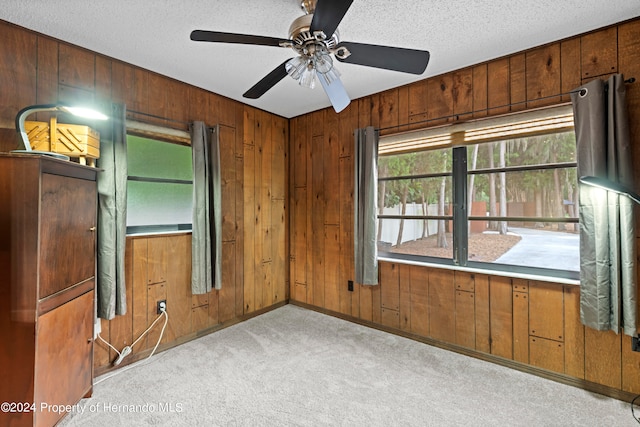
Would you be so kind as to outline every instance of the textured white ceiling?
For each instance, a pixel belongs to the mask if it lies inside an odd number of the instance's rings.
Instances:
[[[331,106],[319,84],[312,90],[301,87],[288,76],[258,100],[243,99],[241,95],[274,68],[295,53],[285,48],[193,42],[189,39],[190,32],[195,29],[252,34],[288,39],[289,23],[302,14],[298,0],[199,0],[181,1],[161,0],[149,1],[113,0],[104,1],[86,0],[0,0],[0,18],[19,25],[214,92],[288,118]],[[640,15],[640,0],[463,0],[431,1],[355,0],[339,27],[341,40],[429,50],[431,59],[426,71],[420,76],[348,64],[337,63],[346,90],[353,99],[581,33],[635,17]]]

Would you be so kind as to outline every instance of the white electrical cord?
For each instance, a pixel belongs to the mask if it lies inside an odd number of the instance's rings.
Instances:
[[[158,339],[154,347],[148,357],[138,362],[120,369],[116,371],[112,374],[99,380],[94,382],[93,385],[96,385],[125,371],[148,363],[150,358],[154,355],[161,341],[168,322],[168,314],[166,310],[161,313],[143,333],[129,346],[123,348],[122,352],[120,352],[98,335],[98,338],[104,342],[118,354],[118,358],[113,362],[114,366],[120,363],[122,359],[132,352],[133,346],[149,332],[158,321],[164,314],[165,320]]]

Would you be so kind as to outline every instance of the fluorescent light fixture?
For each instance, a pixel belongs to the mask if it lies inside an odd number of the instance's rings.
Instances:
[[[603,189],[617,193],[628,197],[636,203],[640,204],[640,196],[635,193],[623,185],[604,178],[601,178],[593,176],[583,176],[578,179],[582,183],[594,187]]]
[[[60,112],[69,113],[77,116],[94,120],[108,120],[107,116],[95,110],[82,107],[72,107],[55,104],[41,104],[26,107],[20,110],[16,116],[15,122],[16,130],[20,135],[24,146],[24,150],[14,150],[14,152],[41,154],[66,160],[70,160],[68,156],[62,154],[45,151],[40,151],[32,150],[30,142],[26,133],[24,125],[27,117],[32,114],[38,112]]]

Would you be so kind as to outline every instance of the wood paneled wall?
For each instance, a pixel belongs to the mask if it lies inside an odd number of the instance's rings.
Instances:
[[[156,301],[166,299],[170,319],[162,343],[171,345],[221,325],[232,323],[257,311],[267,309],[288,299],[288,155],[288,120],[172,79],[0,21],[0,150],[5,151],[21,147],[14,128],[15,114],[25,106],[40,103],[91,103],[108,111],[111,102],[126,103],[129,119],[187,131],[187,122],[201,120],[211,126],[220,125],[223,225],[223,288],[205,295],[192,295],[190,285],[191,255],[191,238],[189,234],[165,236],[134,237],[127,240],[126,265],[128,310],[126,315],[102,323],[102,336],[119,349],[131,344],[156,317]],[[98,373],[106,370],[116,354],[98,341],[95,347],[95,366]],[[154,347],[162,323],[134,347],[134,354]]]
[[[355,285],[353,293],[348,291],[348,280],[353,280],[353,129],[370,125],[381,129],[383,135],[471,118],[500,114],[569,101],[567,92],[595,78],[605,78],[614,72],[640,79],[640,20],[634,20],[431,78],[354,101],[345,111],[339,114],[327,109],[291,119],[290,248],[291,299],[331,312],[460,347],[560,373],[569,377],[627,392],[640,393],[640,353],[632,352],[630,337],[586,329],[579,322],[579,287],[438,269],[380,262],[380,286]],[[635,162],[640,159],[640,83],[628,84],[628,101]],[[635,177],[640,188],[640,176]]]

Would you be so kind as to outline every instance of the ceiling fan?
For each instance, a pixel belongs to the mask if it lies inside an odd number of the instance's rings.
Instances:
[[[341,62],[421,75],[426,68],[431,54],[427,51],[401,48],[395,47],[340,41],[337,27],[354,0],[302,0],[301,7],[306,14],[294,20],[289,29],[289,39],[201,30],[192,30],[190,38],[194,41],[243,44],[290,48],[299,55],[283,62],[242,95],[246,98],[257,99],[288,75],[298,81],[301,86],[313,88],[317,77],[331,102],[336,112],[340,112],[350,103],[350,99],[339,77],[340,73],[334,66],[332,56]]]

